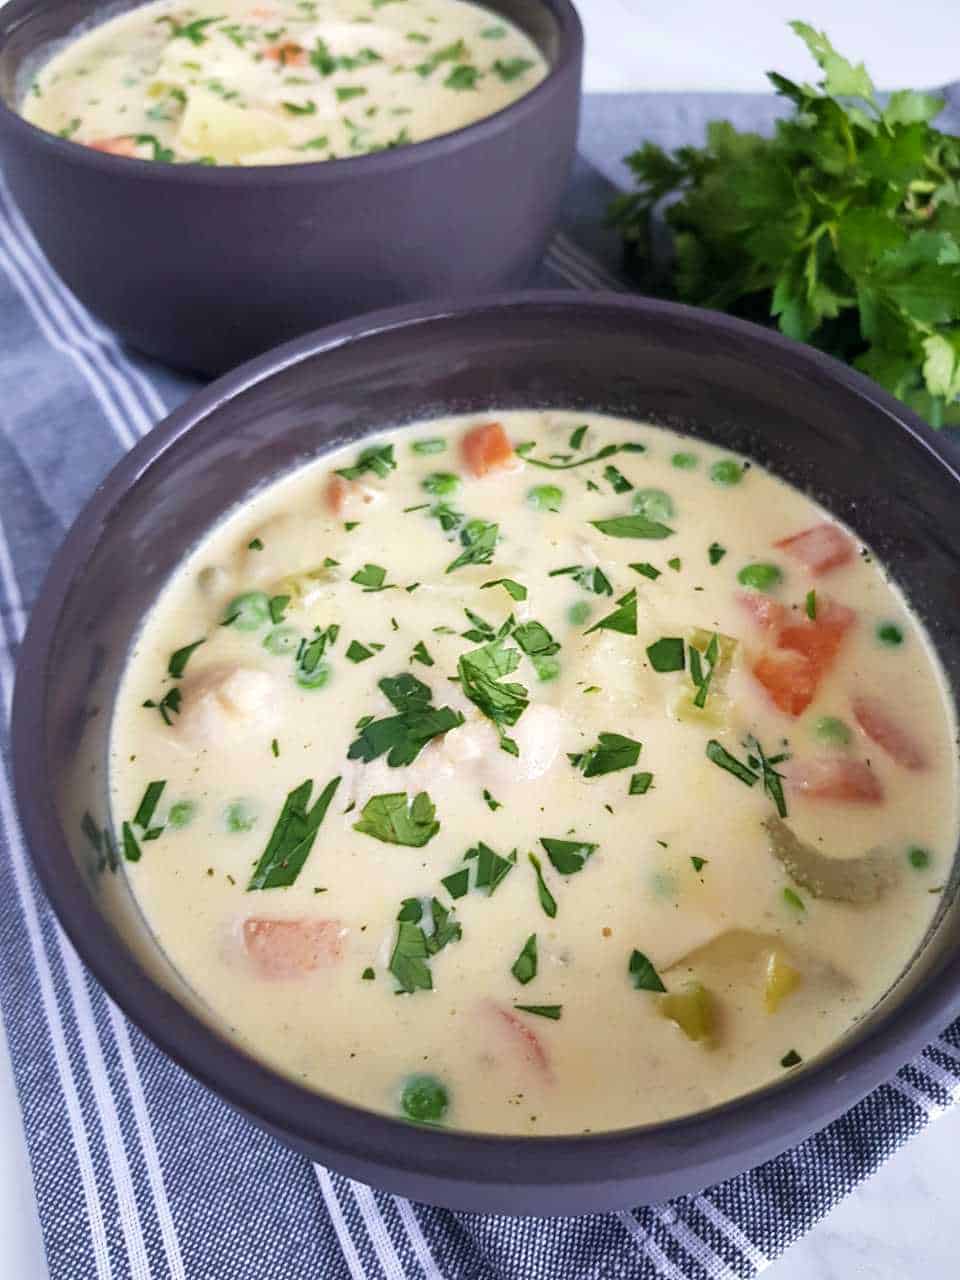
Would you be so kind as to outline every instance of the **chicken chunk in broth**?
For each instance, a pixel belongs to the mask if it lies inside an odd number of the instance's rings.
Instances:
[[[410,426],[317,460],[246,499],[188,556],[147,617],[127,664],[112,727],[112,801],[130,883],[152,931],[220,1026],[280,1072],[364,1106],[469,1130],[533,1134],[606,1130],[688,1113],[756,1088],[828,1049],[896,980],[924,935],[950,868],[957,832],[954,726],[941,668],[920,625],[874,558],[806,496],[743,459],[651,426],[589,414],[512,411]]]
[[[458,0],[271,0],[263,5],[244,0],[198,0],[190,5],[160,0],[113,18],[65,43],[35,77],[20,107],[25,118],[50,132],[111,154],[169,163],[260,165],[299,163],[351,157],[398,147],[458,129],[503,109],[532,89],[546,76],[546,62],[532,41],[517,27],[484,7]]]

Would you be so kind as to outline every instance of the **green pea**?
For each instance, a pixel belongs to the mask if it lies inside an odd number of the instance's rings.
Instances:
[[[263,646],[271,655],[278,656],[287,654],[296,650],[300,642],[300,636],[295,628],[288,626],[279,626],[268,632],[263,641]]]
[[[539,680],[545,682],[556,679],[559,675],[561,668],[559,660],[553,656],[541,656],[535,655],[531,658]]]
[[[187,826],[192,820],[195,814],[196,806],[192,800],[183,800],[174,803],[169,810],[167,820],[167,826],[177,829]]]
[[[427,476],[422,483],[423,489],[432,494],[439,496],[449,496],[456,492],[460,485],[460,479],[456,474],[447,472],[434,472]]]
[[[908,851],[907,858],[911,866],[917,870],[924,870],[930,865],[931,859],[931,854],[924,848],[917,846],[912,846]]]
[[[449,1096],[445,1085],[435,1077],[427,1074],[418,1074],[408,1078],[403,1087],[401,1098],[401,1106],[406,1116],[416,1122],[426,1124],[437,1124],[443,1121],[449,1106]]]
[[[846,746],[851,742],[852,736],[850,728],[843,720],[832,716],[823,716],[818,719],[814,726],[814,735],[823,743],[833,746]]]
[[[675,513],[674,503],[670,497],[665,491],[654,488],[644,488],[636,491],[633,496],[633,507],[636,512],[653,521],[663,522],[673,517]]]
[[[270,599],[265,593],[253,591],[237,596],[227,606],[223,625],[232,625],[243,631],[256,631],[269,620],[270,613]]]
[[[319,661],[316,666],[308,672],[301,669],[297,670],[295,678],[298,685],[305,689],[316,689],[324,687],[330,679],[331,670],[328,664]]]
[[[563,490],[557,486],[545,484],[533,487],[527,494],[527,501],[535,509],[556,512],[560,510],[564,498]]]
[[[766,592],[771,591],[781,583],[783,578],[783,573],[775,564],[756,562],[742,568],[737,575],[737,579],[740,584],[757,591]]]
[[[683,470],[691,470],[696,468],[698,464],[698,459],[696,455],[692,453],[680,451],[673,454],[671,458],[671,462],[674,467]]]
[[[257,817],[248,801],[241,799],[229,803],[225,811],[225,820],[228,830],[234,833],[240,833],[250,831],[256,825]]]
[[[578,601],[569,608],[567,615],[569,622],[573,625],[577,626],[581,625],[587,621],[591,614],[590,606],[584,601]]]
[[[898,647],[904,642],[904,634],[902,628],[894,622],[884,622],[877,625],[875,632],[877,638],[880,643],[888,647]]]
[[[729,458],[715,462],[710,468],[709,474],[712,481],[720,485],[726,487],[734,486],[742,480],[744,472],[743,465]]]

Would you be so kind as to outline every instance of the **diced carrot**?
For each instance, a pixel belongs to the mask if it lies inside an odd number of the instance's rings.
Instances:
[[[282,66],[300,66],[305,64],[307,60],[307,55],[303,47],[292,41],[287,41],[264,49],[264,57],[276,61]]]
[[[893,718],[879,701],[871,698],[857,697],[853,703],[853,711],[856,722],[865,735],[880,747],[898,764],[911,771],[918,771],[926,768],[929,762],[927,753],[921,744]]]
[[[515,457],[514,451],[502,425],[497,422],[483,423],[470,429],[462,439],[461,448],[464,461],[474,476],[481,477],[491,471],[508,465]]]
[[[761,592],[743,592],[736,595],[737,603],[751,618],[754,623],[763,630],[777,636],[790,614],[785,606]]]
[[[846,634],[856,621],[856,615],[852,610],[828,600],[818,600],[815,619],[803,621],[783,628],[780,632],[778,642],[780,648],[803,654],[810,659],[819,678],[823,677],[834,663]]]
[[[124,135],[101,139],[86,144],[92,149],[119,156],[137,157],[137,145],[133,136]]]
[[[805,565],[813,576],[820,576],[851,561],[855,555],[855,545],[846,533],[836,525],[829,522],[823,522],[799,533],[778,541],[774,545]]]
[[[243,938],[245,950],[259,975],[269,980],[279,980],[299,977],[323,967],[329,967],[340,961],[342,929],[340,921],[329,919],[314,920],[302,919],[281,920],[253,917],[243,922]]]
[[[774,651],[761,655],[752,666],[753,675],[763,687],[776,707],[788,715],[797,717],[809,706],[815,696],[819,680],[817,671],[812,661],[805,654],[789,651]]]
[[[327,509],[334,515],[340,515],[345,501],[349,492],[349,484],[346,479],[336,474],[332,474],[327,481],[324,493],[324,499]]]
[[[485,1002],[487,1008],[506,1032],[511,1042],[527,1063],[532,1066],[545,1078],[549,1079],[553,1075],[547,1052],[536,1033],[521,1016],[491,1000]]]
[[[801,795],[810,799],[875,805],[884,802],[884,790],[882,784],[870,767],[863,761],[831,757],[802,762],[794,761],[785,766],[784,773],[790,787]]]

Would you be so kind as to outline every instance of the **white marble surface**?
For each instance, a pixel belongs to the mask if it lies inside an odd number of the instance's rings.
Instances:
[[[800,0],[725,0],[672,0],[666,5],[637,0],[578,0],[588,37],[587,90],[668,89],[765,89],[763,71],[770,67],[801,78],[810,76],[808,60],[784,23],[797,15],[828,30],[838,48],[866,61],[880,87],[935,85],[960,77],[960,44],[956,36],[956,0]],[[960,1107],[928,1128],[766,1272],[774,1280],[954,1280],[960,1272],[952,1227],[960,1207]],[[0,1276],[5,1280],[46,1280],[46,1270],[5,1039],[0,1025]]]

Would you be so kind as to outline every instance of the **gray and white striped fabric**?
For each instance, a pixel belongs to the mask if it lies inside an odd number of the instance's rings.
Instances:
[[[304,1160],[246,1122],[166,1060],[116,1009],[82,967],[41,895],[28,863],[11,798],[7,735],[14,664],[27,613],[53,551],[90,492],[122,454],[198,384],[122,350],[53,275],[0,183],[0,708],[0,1000],[21,1100],[47,1254],[53,1280],[522,1280],[702,1280],[753,1276],[904,1142],[960,1096],[960,1021],[845,1117],[788,1154],[702,1194],[620,1213],[561,1220],[516,1220],[446,1212],[375,1191]],[[698,139],[706,112],[700,99],[672,95],[587,99],[583,149],[564,221],[544,264],[540,284],[621,288],[614,245],[599,224],[619,155],[643,132],[669,144]],[[768,122],[772,113],[767,99],[712,99],[709,112]]]

